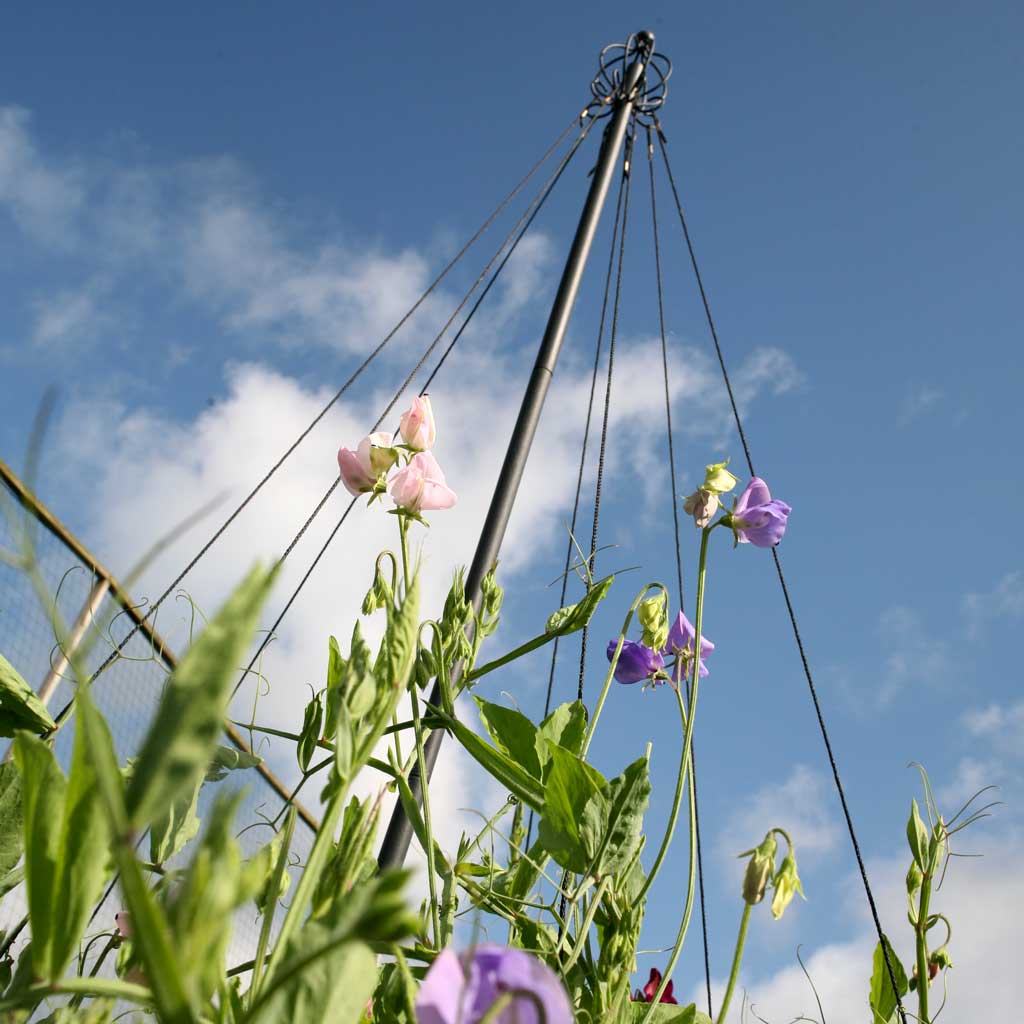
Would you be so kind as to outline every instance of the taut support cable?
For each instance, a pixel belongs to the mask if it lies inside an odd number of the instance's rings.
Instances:
[[[669,380],[669,368],[665,324],[660,249],[660,236],[657,212],[654,166],[654,152],[651,128],[647,125],[647,146],[656,278],[656,286],[663,367],[667,441],[670,475],[676,563],[680,611],[684,611],[683,573],[678,505],[681,497],[677,489]],[[696,770],[696,756],[694,740],[691,735],[690,769],[693,781],[695,835],[692,839],[696,847],[707,1003],[709,1016],[713,1018],[710,971],[710,962],[702,860],[702,853]],[[690,686],[687,681],[688,699]]]
[[[179,585],[302,442],[383,350],[394,336],[445,278],[470,248],[486,231],[517,194],[523,189],[580,120],[575,116],[526,174],[494,209],[471,237],[441,271],[393,328],[369,354],[288,448],[153,603],[143,617],[143,621],[148,620]],[[139,621],[91,675],[89,685],[118,658],[125,647],[142,626]],[[63,707],[55,718],[56,729],[71,712],[73,699]],[[329,491],[293,542],[292,547],[329,497]]]
[[[835,757],[805,650],[777,548],[772,547],[772,555],[808,687],[819,725],[868,903],[881,947],[897,1005],[903,1024],[907,1024],[907,1015],[899,993],[895,973],[883,931]],[[655,118],[661,153],[672,190],[685,240],[736,425],[750,473],[756,475],[750,450],[724,359],[678,191],[667,153],[665,136]]]

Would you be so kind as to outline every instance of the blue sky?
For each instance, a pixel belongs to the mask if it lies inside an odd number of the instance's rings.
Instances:
[[[964,920],[948,1013],[963,1020],[969,1000],[998,1018],[1016,1005],[1000,967],[1008,890],[995,884],[1018,836],[1023,711],[1014,642],[1024,616],[1024,567],[1010,512],[1024,501],[1014,438],[1021,436],[1018,285],[1024,154],[1019,125],[1021,11],[1011,4],[732,5],[697,11],[666,3],[624,13],[615,5],[392,6],[349,5],[150,9],[38,6],[8,14],[0,50],[0,456],[19,465],[30,420],[47,385],[57,384],[60,402],[41,490],[54,509],[121,573],[156,534],[217,492],[241,495],[584,103],[600,47],[646,25],[675,65],[663,122],[726,355],[741,387],[757,470],[795,509],[782,554],[861,838],[894,935],[901,934],[902,829],[919,759],[951,800],[974,780],[1000,783],[1009,806],[973,840],[987,860],[957,862],[945,897]],[[706,627],[718,646],[702,699],[698,735],[714,974],[725,976],[739,908],[737,853],[773,824],[792,825],[810,899],[778,925],[758,914],[745,980],[773,1023],[810,1008],[809,993],[791,971],[796,943],[814,957],[830,1021],[862,1020],[869,935],[820,741],[768,553],[714,548]],[[436,522],[425,547],[440,589],[451,564],[466,562],[597,149],[591,138],[434,390],[442,430],[437,451],[463,501],[448,525]],[[595,634],[608,634],[646,577],[674,578],[651,250],[645,157],[638,153],[601,540],[619,545],[599,567],[643,566],[618,582]],[[611,217],[605,218],[505,553],[510,608],[495,651],[538,628],[558,596],[545,586],[559,571]],[[279,552],[332,477],[335,447],[355,442],[495,245],[499,234],[486,238],[352,395],[299,450],[277,487],[190,586],[203,604],[213,603],[254,554]],[[740,458],[667,189],[659,192],[680,472],[690,487],[712,457]],[[293,714],[329,631],[344,633],[363,583],[362,552],[384,536],[370,520],[340,537],[276,656],[275,710]],[[648,822],[663,821],[678,743],[668,695],[616,690],[594,757],[615,772],[653,741],[657,792]],[[682,897],[685,850],[680,840],[648,914],[648,947],[668,945]],[[547,666],[542,657],[488,686],[539,711]],[[157,592],[199,541],[182,541],[144,581]],[[700,974],[695,933],[677,975],[677,989],[696,989]],[[595,638],[586,683],[592,701],[604,672]],[[569,700],[576,675],[571,648],[557,680]],[[331,523],[296,548],[297,573]],[[697,533],[685,531],[685,573],[692,580]],[[475,785],[451,767],[451,785],[471,803]]]

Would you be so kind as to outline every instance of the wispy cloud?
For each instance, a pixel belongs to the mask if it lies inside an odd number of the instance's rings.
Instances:
[[[986,627],[994,621],[1001,619],[1015,620],[1024,618],[1024,571],[1016,570],[1005,574],[992,589],[986,592],[968,592],[963,599],[963,609],[972,635],[976,638],[983,633]]]
[[[914,386],[901,403],[897,418],[898,425],[905,426],[933,411],[944,399],[945,393],[942,389],[928,383],[922,383]]]

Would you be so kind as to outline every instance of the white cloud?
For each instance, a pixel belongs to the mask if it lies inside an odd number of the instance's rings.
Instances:
[[[110,321],[101,305],[105,290],[99,281],[92,281],[83,286],[61,290],[44,298],[37,298],[34,303],[35,319],[33,330],[33,342],[38,346],[46,348],[84,340],[90,340]]]
[[[923,618],[917,610],[904,606],[895,606],[883,611],[879,621],[879,632],[882,654],[880,671],[874,697],[878,706],[886,706],[902,693],[910,689],[931,690],[948,682],[952,666],[950,645],[945,638],[933,635],[926,626]]]
[[[897,419],[897,423],[901,426],[906,426],[933,410],[945,397],[944,391],[930,384],[925,383],[914,386],[912,390],[907,394],[901,404]]]
[[[833,797],[830,783],[824,775],[798,763],[782,782],[766,782],[735,807],[718,838],[717,847],[722,859],[733,866],[740,851],[757,846],[771,827],[783,827],[795,842],[799,861],[811,861],[834,848],[840,834],[832,807]]]
[[[1024,571],[1016,570],[1005,574],[989,592],[968,592],[963,599],[963,607],[971,634],[975,638],[981,635],[989,624],[998,619],[1019,619],[1024,617]]]
[[[72,167],[54,169],[41,156],[31,134],[31,115],[21,107],[0,107],[0,208],[6,207],[18,226],[33,239],[50,245],[63,246],[67,244],[83,197],[79,176]]]
[[[985,853],[982,859],[957,859],[951,864],[945,884],[933,897],[931,909],[949,916],[955,932],[950,947],[954,967],[948,974],[948,1001],[941,1021],[1011,1021],[1019,1019],[1019,993],[1017,987],[1019,921],[1015,909],[1024,905],[1024,882],[1018,869],[1020,836],[1005,828],[1000,836],[974,845]],[[835,940],[813,950],[804,945],[802,956],[820,996],[827,1024],[864,1024],[870,1015],[866,1005],[872,954],[877,941],[857,879],[850,878],[850,888],[857,891],[860,913],[855,917],[838,913],[833,916]],[[789,965],[768,972],[741,968],[740,983],[757,1013],[770,1024],[788,1024],[801,1013],[813,1020],[821,1020],[812,991],[796,961],[794,941]],[[903,877],[908,863],[902,853],[892,859],[867,865],[885,929],[909,974],[913,961],[912,938],[903,908],[906,904]],[[756,910],[751,932],[776,928],[768,913]],[[933,1014],[942,1000],[942,986],[932,985],[930,1007]],[[724,979],[718,978],[712,987],[716,1008],[724,991]],[[909,995],[904,1003],[909,1016],[917,1011],[916,997]],[[688,996],[702,1007],[705,997],[701,986]],[[738,1021],[741,993],[737,993],[730,1019]]]

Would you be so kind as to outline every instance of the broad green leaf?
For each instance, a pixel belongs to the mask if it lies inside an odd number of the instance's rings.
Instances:
[[[325,699],[324,737],[329,741],[334,738],[336,727],[336,714],[338,690],[341,684],[345,667],[345,661],[341,654],[339,645],[335,637],[330,635],[329,640],[327,680]]]
[[[49,731],[54,725],[53,719],[34,691],[5,657],[0,653],[0,736],[12,737],[16,729],[25,729],[37,734]]]
[[[198,800],[201,787],[201,782],[188,793],[173,802],[167,810],[153,821],[149,830],[149,857],[153,863],[161,865],[172,857],[198,834],[201,823],[197,813]]]
[[[570,752],[548,741],[551,764],[544,788],[544,802],[538,835],[548,852],[557,863],[571,871],[582,873],[589,869],[597,852],[602,820],[606,820],[606,810],[601,813],[605,798],[602,793],[606,783],[599,772]],[[599,823],[597,827],[582,828],[585,812],[598,816]]]
[[[508,755],[536,779],[541,778],[541,760],[538,751],[537,729],[529,719],[519,711],[474,696],[483,723],[489,735],[501,751]]]
[[[545,718],[537,728],[537,748],[543,764],[549,760],[549,754],[545,740],[548,740],[578,755],[581,749],[587,726],[587,712],[583,703],[579,701],[560,704]]]
[[[373,673],[382,692],[389,696],[395,693],[404,693],[413,667],[418,649],[419,615],[419,578],[417,574],[413,579],[408,592],[400,608],[388,607],[388,625],[373,669]],[[350,707],[354,714],[358,713],[350,701]]]
[[[258,566],[252,570],[199,637],[176,668],[165,689],[159,709],[137,759],[127,793],[126,806],[132,824],[137,830],[149,825],[192,788],[207,769],[221,733],[226,706],[233,681],[250,642],[275,574]]]
[[[539,782],[517,763],[481,738],[457,719],[436,708],[430,707],[431,712],[452,732],[470,755],[510,792],[535,811],[542,811],[544,804],[544,791]]]
[[[696,1009],[695,1003],[684,1006],[661,1003],[655,1009],[651,1020],[652,1024],[712,1024],[711,1019],[705,1014]],[[629,1002],[630,1013],[629,1020],[632,1024],[639,1024],[643,1021],[651,1008],[650,1004],[642,1002]]]
[[[123,781],[116,761],[110,732],[95,706],[88,689],[81,689],[76,698],[78,725],[96,774],[97,791],[105,808],[113,838],[112,848],[120,879],[120,887],[133,923],[134,943],[139,952],[160,1021],[164,1024],[195,1024],[196,1018],[188,1002],[179,962],[166,917],[156,902],[138,863],[128,825]]]
[[[289,944],[277,981],[267,985],[248,1019],[248,1024],[309,1024],[313,1022],[353,1024],[358,1021],[377,984],[377,957],[369,946],[362,942],[350,940],[334,941],[330,929],[318,920],[312,919],[306,922]]]
[[[237,792],[217,800],[206,831],[181,882],[169,892],[167,914],[176,949],[184,970],[185,981],[193,1005],[202,1005],[210,999],[223,975],[225,954],[231,937],[233,910],[255,896],[263,880],[256,872],[246,873],[243,869],[241,854],[233,835],[233,823],[242,794]]]
[[[299,767],[302,772],[306,772],[322,733],[324,714],[322,695],[316,694],[307,705],[299,740],[296,746],[296,755]]]
[[[109,822],[102,806],[97,788],[95,768],[89,755],[88,742],[80,725],[76,725],[76,732],[68,778],[60,839],[59,873],[55,904],[59,916],[55,932],[51,979],[58,979],[76,952],[95,905],[99,900],[108,871],[110,835]]]
[[[0,875],[6,875],[20,860],[23,848],[22,788],[21,776],[15,763],[10,760],[0,765]]]
[[[51,978],[54,933],[60,926],[54,901],[59,877],[60,840],[67,786],[67,782],[51,750],[46,744],[27,733],[20,733],[14,741],[14,757],[23,781],[23,798],[26,889],[32,938],[32,956],[36,977]]]
[[[25,871],[23,865],[13,869],[0,878],[0,899],[20,884],[25,879]]]
[[[869,1004],[872,1014],[871,1024],[890,1024],[896,1011],[897,1001],[887,967],[885,954],[881,942],[876,945],[873,957],[873,966],[869,994]],[[884,938],[900,997],[904,996],[908,990],[908,980],[905,970],[887,938]]]
[[[595,873],[601,876],[618,872],[628,866],[642,839],[643,815],[648,803],[651,790],[647,758],[641,757],[626,768],[621,775],[609,781],[602,791],[604,818],[602,831],[598,837],[598,852]],[[596,817],[585,813],[581,831],[585,832]],[[594,841],[587,837],[587,846]]]

